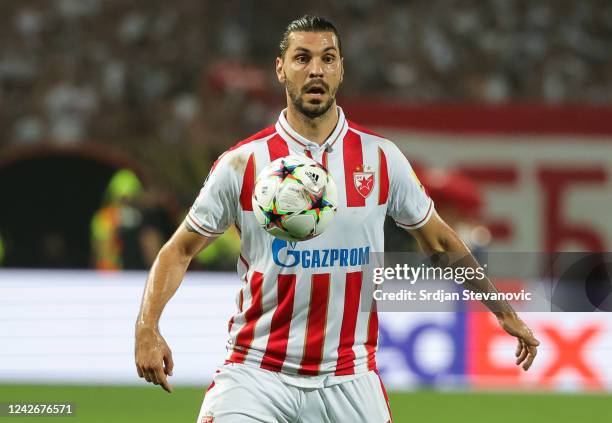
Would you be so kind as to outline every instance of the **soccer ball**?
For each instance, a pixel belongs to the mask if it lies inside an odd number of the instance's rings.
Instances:
[[[319,235],[327,228],[335,215],[338,203],[336,186],[331,176],[320,164],[305,156],[288,156],[272,161],[258,176],[253,193],[252,202],[254,214],[261,227],[274,237],[289,241],[303,241]]]

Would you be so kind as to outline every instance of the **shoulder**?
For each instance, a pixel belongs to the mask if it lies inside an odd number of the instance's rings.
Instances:
[[[384,143],[388,141],[384,136],[378,133],[364,127],[352,121],[347,119],[348,126],[348,130],[360,135],[362,139],[368,142],[373,142]]]
[[[388,139],[382,135],[378,133],[364,127],[354,122],[347,119],[348,126],[348,130],[360,136],[362,141],[367,144],[373,144],[378,146],[384,149],[391,148],[395,147],[395,144]]]
[[[227,150],[224,154],[238,150],[244,151],[249,150],[256,147],[260,143],[268,140],[272,136],[276,133],[275,125],[272,125],[262,130],[239,142]]]
[[[264,129],[237,143],[221,154],[217,160],[213,164],[211,171],[215,169],[222,161],[235,160],[240,157],[243,157],[245,162],[247,160],[249,155],[253,152],[255,148],[263,142],[265,142],[276,133],[275,125],[272,125]]]
[[[380,134],[355,123],[347,119],[349,129],[348,130],[360,136],[362,141],[367,144],[376,145],[388,154],[396,154],[400,151],[396,144],[384,136]]]

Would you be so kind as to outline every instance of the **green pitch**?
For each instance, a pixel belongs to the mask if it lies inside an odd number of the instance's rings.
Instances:
[[[599,423],[612,423],[612,397],[603,395],[519,394],[487,393],[441,393],[430,391],[421,391],[410,393],[390,393],[390,399],[395,423],[419,423],[423,422],[440,423],[518,423],[574,423],[578,422]],[[58,417],[48,418],[0,417],[0,422],[26,423],[30,422],[71,423],[81,422],[96,423],[176,423],[183,422],[194,423],[203,395],[203,389],[189,388],[176,388],[173,394],[167,394],[159,387],[101,387],[1,385],[0,390],[0,403],[13,402],[75,402],[75,416],[70,418]]]

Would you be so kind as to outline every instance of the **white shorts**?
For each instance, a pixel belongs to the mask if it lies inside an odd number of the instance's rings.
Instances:
[[[295,386],[286,375],[246,365],[229,363],[219,368],[205,396],[198,418],[197,423],[350,423],[391,423],[391,418],[386,393],[378,374],[373,371],[341,383],[327,384],[322,378],[320,387],[311,387]]]

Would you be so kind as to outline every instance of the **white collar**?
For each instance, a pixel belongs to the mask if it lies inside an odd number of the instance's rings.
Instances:
[[[324,148],[326,151],[330,151],[337,140],[343,138],[348,129],[348,125],[341,107],[337,106],[338,114],[338,121],[334,129],[327,139],[320,145],[304,137],[295,131],[289,124],[285,115],[287,109],[282,110],[275,126],[277,132],[285,141],[294,143],[301,149],[316,151]]]

